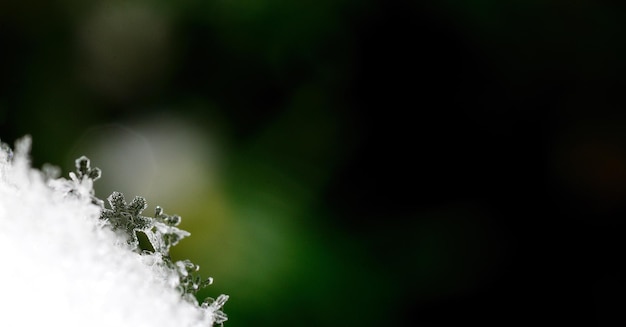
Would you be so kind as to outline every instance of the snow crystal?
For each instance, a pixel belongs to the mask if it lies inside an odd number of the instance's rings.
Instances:
[[[103,327],[210,326],[221,323],[227,318],[220,310],[228,297],[223,295],[214,300],[206,301],[200,306],[184,299],[176,288],[178,281],[174,271],[165,268],[158,253],[140,254],[120,245],[118,236],[109,229],[103,228],[99,218],[102,207],[93,201],[92,179],[73,174],[70,180],[50,179],[51,174],[32,169],[28,160],[29,138],[17,143],[15,154],[5,145],[0,146],[0,246],[3,250],[3,261],[0,267],[0,326],[80,326]],[[90,172],[85,169],[90,164],[82,161],[83,173],[99,178],[99,171]],[[159,225],[159,229],[172,227]]]

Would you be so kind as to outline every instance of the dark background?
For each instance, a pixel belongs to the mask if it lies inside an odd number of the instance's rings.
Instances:
[[[93,129],[117,126],[141,135],[141,121],[176,119],[206,133],[202,135],[220,148],[219,182],[208,191],[183,193],[186,201],[159,204],[183,214],[183,226],[194,234],[180,245],[179,255],[199,263],[217,281],[200,296],[232,295],[224,310],[230,315],[226,326],[371,326],[380,325],[459,326],[473,324],[492,326],[566,325],[615,326],[624,324],[623,234],[626,199],[626,114],[624,110],[624,5],[607,1],[419,1],[279,0],[93,1],[0,1],[0,139],[10,143],[25,134],[33,135],[33,164],[56,163],[68,171],[76,154],[91,154]],[[178,165],[193,159],[173,148],[152,160],[174,158]],[[164,139],[174,137],[175,129],[155,131]],[[132,164],[127,157],[111,153],[112,160]],[[104,168],[104,180],[116,172]]]

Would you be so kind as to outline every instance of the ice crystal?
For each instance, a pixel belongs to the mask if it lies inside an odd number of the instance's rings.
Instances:
[[[221,294],[216,300],[209,297],[202,303],[201,307],[213,315],[214,322],[219,324],[223,324],[227,320],[227,316],[220,310],[228,299],[228,295]]]
[[[5,251],[3,267],[0,271],[0,326],[134,326],[189,326],[196,327],[222,324],[227,318],[221,309],[229,296],[221,295],[215,300],[208,298],[200,305],[195,296],[199,289],[212,283],[212,278],[204,279],[197,274],[199,267],[189,260],[173,261],[169,254],[169,249],[190,234],[177,227],[181,220],[180,216],[166,214],[161,207],[156,207],[153,217],[141,215],[147,206],[146,199],[137,196],[128,204],[123,194],[115,192],[108,197],[109,209],[94,194],[93,183],[101,177],[101,170],[92,167],[88,158],[82,157],[76,160],[76,171],[69,174],[69,179],[59,178],[59,169],[48,164],[39,171],[31,169],[28,161],[29,139],[25,138],[16,144],[14,153],[7,144],[0,143],[0,245]],[[44,294],[50,300],[44,305],[33,305],[32,298],[37,294]]]

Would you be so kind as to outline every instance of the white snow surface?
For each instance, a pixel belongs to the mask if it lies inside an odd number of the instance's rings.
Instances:
[[[100,207],[90,203],[89,196],[67,196],[62,189],[47,181],[42,172],[31,168],[28,159],[30,139],[24,138],[16,144],[15,154],[11,155],[6,149],[0,149],[0,248],[3,254],[0,265],[0,326],[16,327],[61,326],[102,327],[212,326],[214,321],[213,311],[184,300],[174,288],[177,282],[176,276],[154,264],[160,257],[140,255],[124,247],[113,232],[101,227],[99,220]],[[91,188],[90,182],[80,186],[80,193],[88,193]]]

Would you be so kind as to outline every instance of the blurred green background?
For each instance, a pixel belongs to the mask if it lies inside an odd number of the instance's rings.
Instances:
[[[188,258],[200,265],[203,275],[215,277],[215,284],[202,291],[201,297],[229,293],[227,326],[373,326],[380,325],[459,326],[468,324],[522,326],[538,323],[602,325],[623,322],[624,270],[620,266],[626,191],[626,116],[624,112],[624,4],[605,1],[496,1],[268,0],[18,1],[0,0],[0,139],[9,143],[25,134],[33,135],[33,164],[56,163],[71,171],[75,157],[85,154],[105,173],[95,187],[102,199],[115,190],[148,198],[150,213],[156,204],[183,217],[182,228],[193,233],[172,252],[176,259]]]

